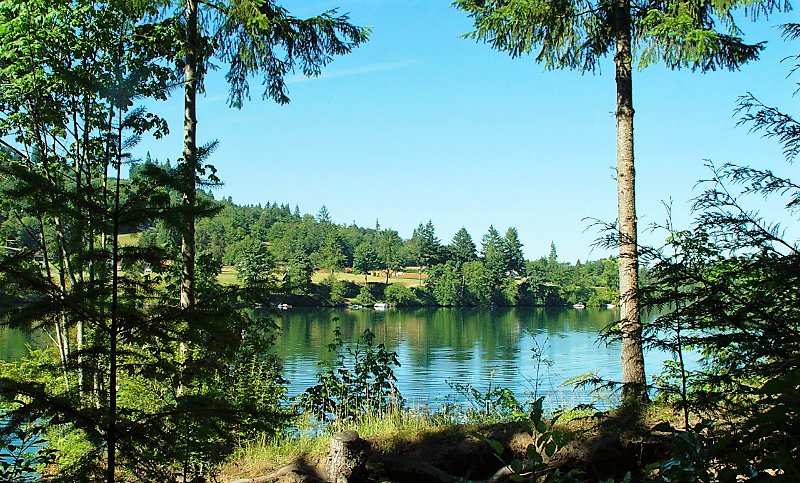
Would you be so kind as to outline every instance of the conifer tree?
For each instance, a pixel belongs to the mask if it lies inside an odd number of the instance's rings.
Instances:
[[[633,135],[633,94],[632,69],[635,64],[642,68],[662,61],[670,69],[688,68],[703,72],[720,68],[736,69],[744,63],[757,59],[764,43],[748,44],[743,41],[733,16],[734,9],[744,8],[755,15],[788,6],[774,0],[746,0],[742,2],[726,2],[677,0],[636,4],[629,0],[598,1],[594,0],[569,0],[561,2],[541,0],[456,0],[453,5],[472,17],[475,29],[467,37],[488,43],[494,48],[516,57],[531,53],[547,69],[573,69],[594,73],[603,57],[613,55],[616,83],[616,114],[618,230],[621,312],[620,328],[622,333],[621,357],[624,401],[647,399],[643,352],[638,273],[639,267],[638,255]]]
[[[476,246],[467,230],[463,227],[455,233],[455,234],[451,243],[448,248],[449,253],[451,258],[460,264],[471,261],[477,260]]]
[[[263,74],[263,83],[266,87],[262,95],[284,105],[290,101],[284,77],[297,69],[307,76],[319,75],[322,68],[332,60],[332,56],[345,54],[368,39],[368,30],[350,24],[348,15],[340,15],[334,8],[309,19],[298,19],[274,1],[230,0],[208,4],[195,0],[177,2],[184,38],[179,62],[184,74],[184,144],[181,171],[183,175],[183,200],[187,213],[182,224],[182,237],[181,306],[185,308],[195,304],[194,284],[195,236],[194,218],[202,211],[197,205],[197,177],[206,174],[206,169],[200,161],[203,154],[213,148],[213,144],[198,148],[196,98],[198,89],[202,86],[205,72],[212,59],[218,59],[230,65],[226,78],[230,86],[229,106],[240,108],[249,96],[248,78]]]

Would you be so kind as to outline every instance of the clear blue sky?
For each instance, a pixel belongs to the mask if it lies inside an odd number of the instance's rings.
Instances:
[[[587,228],[586,216],[611,221],[616,217],[616,189],[612,167],[615,163],[614,75],[611,58],[603,60],[601,72],[594,75],[568,71],[545,71],[529,57],[514,59],[483,44],[458,37],[472,27],[465,14],[450,7],[448,0],[292,0],[282,4],[296,16],[309,16],[333,7],[350,14],[354,24],[373,27],[370,41],[346,56],[336,58],[318,78],[289,77],[291,104],[282,106],[261,98],[260,78],[251,83],[252,100],[240,110],[226,108],[227,88],[219,73],[212,75],[198,106],[198,131],[201,144],[217,138],[221,145],[209,160],[226,185],[214,192],[217,198],[231,196],[237,204],[287,203],[313,215],[325,204],[335,222],[372,227],[377,219],[407,239],[420,222],[432,221],[443,244],[463,225],[478,244],[491,223],[502,233],[511,225],[518,229],[527,259],[547,255],[551,241],[556,243],[560,260],[572,262],[603,257],[609,253],[590,247],[598,231]],[[737,126],[733,113],[737,97],[751,91],[765,103],[796,111],[799,97],[792,97],[799,75],[786,80],[791,65],[779,60],[800,51],[800,43],[785,43],[771,26],[800,19],[794,11],[754,23],[741,20],[747,41],[770,41],[761,59],[737,72],[691,73],[654,66],[634,74],[635,140],[640,231],[665,217],[661,201],[672,198],[679,226],[688,223],[689,199],[698,194],[694,184],[709,175],[703,160],[749,164],[791,174],[776,143]],[[181,156],[182,94],[176,91],[171,100],[150,107],[168,118],[173,134],[162,141],[145,140],[139,148],[162,160]],[[653,243],[664,238],[644,235],[644,241]]]

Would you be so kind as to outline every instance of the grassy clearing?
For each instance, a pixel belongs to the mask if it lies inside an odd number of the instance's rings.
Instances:
[[[240,284],[236,276],[237,272],[235,268],[231,266],[223,266],[220,274],[216,277],[219,283],[224,286],[230,286]]]
[[[338,280],[344,280],[353,282],[362,285],[364,282],[364,274],[357,274],[340,272],[336,272],[335,274]],[[389,284],[396,284],[405,285],[409,287],[420,286],[420,281],[416,278],[403,278],[389,277]],[[324,272],[315,272],[312,276],[312,283],[319,284],[330,275],[330,273]],[[386,276],[378,276],[368,275],[366,280],[370,283],[386,283]],[[425,280],[423,276],[423,285]]]
[[[129,233],[127,234],[122,234],[118,236],[118,241],[120,246],[133,246],[137,245],[139,233]]]

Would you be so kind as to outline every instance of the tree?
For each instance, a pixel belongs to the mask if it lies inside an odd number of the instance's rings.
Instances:
[[[463,299],[464,283],[460,268],[455,261],[450,260],[445,263],[436,265],[431,267],[429,283],[430,287],[426,286],[426,290],[429,290],[439,305],[446,306],[456,306],[461,304]]]
[[[480,260],[474,260],[463,264],[461,270],[467,296],[470,302],[475,305],[486,305],[491,302],[496,286],[491,274]]]
[[[241,368],[245,359],[254,370],[268,367],[251,359],[269,324],[234,309],[232,299],[247,304],[234,293],[220,295],[215,286],[216,302],[195,307],[190,331],[187,311],[179,309],[176,266],[169,246],[123,247],[119,235],[156,223],[175,227],[184,213],[169,194],[179,185],[172,171],[151,163],[140,166],[132,179],[121,179],[122,166],[131,160],[129,151],[143,134],[164,134],[167,123],[134,104],[137,99],[161,99],[173,80],[163,58],[175,41],[169,23],[149,22],[156,13],[153,3],[142,4],[145,12],[121,1],[35,0],[0,3],[0,146],[1,209],[19,218],[35,241],[35,251],[21,250],[12,256],[0,253],[0,324],[27,331],[52,330],[55,350],[37,351],[20,364],[1,364],[0,397],[5,424],[30,423],[49,436],[48,448],[62,456],[58,461],[59,481],[114,481],[119,478],[166,482],[181,468],[186,478],[192,463],[219,461],[234,438],[246,436],[248,424],[270,426],[259,414],[274,416],[277,408],[264,400],[283,392],[274,370],[254,378]],[[189,342],[189,351],[179,351],[177,341]],[[152,273],[144,274],[133,267],[152,266]],[[249,391],[250,384],[260,385],[261,395]]]
[[[776,467],[787,481],[796,480],[800,474],[797,449],[800,445],[800,311],[798,307],[800,244],[791,224],[798,222],[796,207],[800,201],[800,185],[772,170],[728,164],[716,166],[710,162],[711,178],[701,184],[706,188],[694,201],[695,219],[687,230],[677,230],[670,219],[661,227],[669,237],[664,247],[643,252],[652,258],[654,283],[645,293],[648,302],[665,311],[648,329],[648,342],[676,354],[669,391],[684,414],[684,434],[699,437],[705,432],[690,428],[690,412],[708,414],[712,411],[729,424],[724,426],[724,437],[710,441],[702,437],[697,439],[713,468],[704,469],[697,479],[705,479],[712,474],[726,474],[729,481],[751,479],[773,480]],[[793,162],[800,153],[800,123],[796,118],[747,94],[739,99],[740,122],[780,142],[786,161]],[[752,208],[748,199],[754,196],[778,201],[785,206],[780,225]],[[694,371],[683,362],[683,353],[688,347],[703,355]],[[782,25],[785,38],[800,39],[800,24]],[[731,452],[717,441],[736,441],[736,452]],[[682,466],[676,468],[680,473],[690,468]]]
[[[235,265],[237,269],[237,277],[245,288],[262,286],[272,278],[272,271],[275,267],[274,261],[266,244],[258,241],[248,240],[243,247],[239,249]]]
[[[505,275],[508,269],[504,252],[504,242],[498,231],[494,227],[490,225],[489,229],[482,239],[481,244],[481,255],[483,262],[491,277],[495,286],[498,286],[499,282]]]
[[[367,276],[370,271],[380,269],[381,261],[379,255],[372,245],[368,243],[362,243],[356,247],[353,258],[353,269],[365,275],[365,286],[367,283]]]
[[[49,388],[30,378],[3,377],[2,390],[4,402],[25,399],[7,414],[10,421],[24,419],[37,425],[58,421],[73,434],[83,434],[98,455],[105,449],[106,480],[113,482],[118,453],[126,456],[125,464],[136,465],[135,458],[125,445],[127,410],[120,401],[117,382],[125,355],[134,360],[142,354],[127,346],[131,321],[142,322],[141,312],[133,310],[127,291],[145,294],[153,290],[148,283],[120,275],[119,267],[162,260],[159,256],[145,250],[134,254],[120,246],[117,236],[147,216],[161,217],[170,199],[154,188],[152,175],[124,185],[119,171],[130,155],[125,151],[145,132],[163,133],[167,129],[164,120],[132,106],[137,97],[162,98],[169,71],[160,65],[164,42],[171,38],[162,26],[142,20],[150,12],[117,2],[6,2],[0,8],[0,34],[3,56],[0,66],[0,135],[3,148],[0,157],[5,183],[2,195],[3,208],[36,222],[24,228],[36,238],[36,247],[43,255],[42,266],[35,262],[30,251],[23,250],[16,256],[3,258],[0,273],[4,307],[2,323],[32,330],[53,324],[60,374],[49,372],[43,363],[42,372],[61,378],[63,383]]]
[[[638,277],[639,270],[635,200],[632,68],[634,64],[644,67],[662,61],[671,69],[689,68],[703,72],[720,68],[736,69],[744,63],[757,58],[765,44],[745,44],[731,14],[735,8],[750,8],[754,15],[780,8],[782,4],[769,0],[752,0],[739,4],[702,0],[700,4],[677,0],[640,6],[628,0],[601,1],[579,0],[559,2],[520,0],[455,0],[453,5],[471,16],[475,29],[467,37],[486,42],[496,49],[517,57],[538,49],[535,59],[549,69],[566,68],[594,72],[600,59],[613,52],[616,79],[617,161],[616,169],[618,209],[617,226],[618,234],[621,308],[623,395],[623,401],[647,399],[642,342]],[[727,28],[723,34],[714,29],[717,23]]]
[[[463,263],[475,260],[477,260],[476,246],[467,230],[463,227],[455,233],[455,234],[451,243],[448,248],[451,259],[452,259],[459,263]]]
[[[196,96],[210,60],[215,57],[230,66],[226,78],[230,85],[229,105],[239,108],[249,96],[248,77],[263,74],[264,95],[283,105],[290,102],[284,77],[298,66],[305,76],[315,76],[332,60],[332,56],[345,54],[368,39],[368,30],[351,25],[347,15],[338,15],[335,9],[304,20],[293,17],[289,12],[272,1],[229,0],[212,4],[202,3],[198,0],[179,2],[178,16],[184,29],[178,65],[184,70],[184,144],[181,171],[183,178],[182,192],[184,205],[188,208],[182,224],[182,237],[181,306],[185,308],[194,305],[195,217],[198,213],[196,193],[198,176],[207,173],[201,159],[213,148],[211,144],[198,149],[197,132]],[[201,5],[206,7],[200,14]]]
[[[390,229],[383,230],[380,240],[380,256],[383,262],[383,266],[386,267],[386,283],[388,286],[389,280],[389,275],[391,271],[401,268],[401,261],[399,255],[400,248],[402,247],[402,240],[399,236],[398,232],[389,228]]]
[[[419,271],[419,278],[420,284],[423,269],[437,262],[440,255],[441,249],[440,241],[435,235],[435,229],[430,219],[424,226],[421,222],[418,227],[414,229],[411,242],[414,249],[414,253],[420,266]]]
[[[330,230],[320,251],[320,262],[323,267],[328,269],[332,272],[340,270],[345,267],[346,259],[344,252],[343,241],[336,228]]]
[[[313,272],[313,267],[307,256],[303,252],[299,252],[292,255],[286,265],[286,271],[284,280],[287,290],[293,292],[298,292],[302,294],[307,292],[310,286]]]
[[[521,277],[525,275],[525,261],[522,249],[522,244],[519,240],[519,236],[516,228],[510,227],[506,232],[503,246],[506,266],[509,271],[516,275]]]

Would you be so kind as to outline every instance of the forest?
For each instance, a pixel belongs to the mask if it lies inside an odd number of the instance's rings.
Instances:
[[[0,362],[0,478],[4,481],[213,481],[237,469],[245,451],[296,443],[295,459],[270,475],[248,475],[243,481],[273,481],[293,473],[303,481],[654,481],[796,481],[799,473],[800,316],[797,303],[800,248],[785,229],[796,222],[800,186],[775,172],[800,154],[800,125],[790,114],[743,93],[735,113],[740,123],[780,144],[784,157],[771,169],[708,162],[709,176],[693,204],[694,220],[683,228],[668,220],[651,228],[664,234],[664,246],[640,245],[634,197],[632,67],[662,63],[670,69],[733,70],[756,59],[766,45],[745,43],[733,15],[743,9],[754,19],[791,8],[787,3],[659,2],[641,6],[626,2],[457,1],[451,6],[468,16],[475,29],[467,35],[513,57],[531,53],[548,69],[593,70],[601,57],[613,57],[616,89],[618,217],[604,226],[598,245],[619,250],[617,258],[574,264],[559,262],[555,244],[546,257],[525,261],[517,230],[489,228],[478,244],[464,228],[448,244],[438,239],[432,222],[420,223],[408,241],[393,230],[333,224],[325,206],[312,216],[286,205],[236,206],[231,199],[215,201],[208,191],[221,181],[211,162],[217,143],[197,143],[198,97],[209,69],[226,69],[230,107],[241,107],[250,97],[249,80],[261,77],[265,98],[288,104],[287,75],[318,76],[329,63],[369,40],[371,32],[335,9],[301,19],[271,0],[135,2],[120,0],[0,1],[0,200],[3,250],[0,254],[0,322],[4,329],[46,335],[46,347],[30,347],[27,358]],[[507,388],[490,387],[484,394],[454,384],[480,404],[462,416],[408,409],[393,385],[398,358],[366,331],[349,346],[338,329],[328,347],[334,357],[319,363],[318,382],[296,400],[289,400],[280,360],[268,352],[278,327],[265,302],[291,296],[335,306],[347,297],[366,303],[383,299],[398,305],[554,305],[576,302],[620,304],[620,318],[600,335],[620,345],[622,381],[586,377],[577,383],[614,391],[617,405],[607,408],[562,408],[545,414],[542,398],[519,402]],[[133,160],[132,151],[145,136],[162,137],[169,131],[167,119],[145,107],[146,101],[163,99],[183,89],[183,153],[175,164]],[[477,472],[457,473],[475,454],[422,462],[409,459],[411,443],[447,450],[479,446],[488,463]],[[385,430],[366,443],[348,430],[368,422],[412,426],[411,438]],[[656,347],[674,356],[664,373],[647,383],[643,352]],[[310,423],[332,448],[330,453],[303,446],[302,426]],[[749,204],[754,194],[777,202],[785,213],[762,215]],[[339,282],[335,273],[349,270],[366,277],[363,285]],[[387,283],[402,270],[417,276],[416,287]],[[336,456],[332,444],[355,442],[357,455]],[[780,26],[785,41],[800,39],[800,23]],[[315,267],[334,274],[319,284],[310,284]],[[236,283],[221,283],[220,271],[235,266]],[[640,311],[656,308],[661,315],[645,325]],[[500,434],[527,433],[522,448]],[[386,283],[368,283],[368,271],[387,276]],[[683,361],[688,350],[701,356],[696,367]],[[462,440],[442,442],[440,435],[462,431]],[[545,353],[532,351],[541,368],[549,364]]]
[[[249,279],[270,280],[272,299],[290,300],[296,305],[340,305],[348,298],[366,306],[381,301],[397,306],[487,306],[491,304],[506,306],[558,306],[580,302],[594,306],[618,303],[618,267],[614,258],[572,263],[559,261],[555,244],[551,243],[550,254],[531,261],[525,259],[516,228],[508,228],[503,236],[491,225],[478,246],[463,226],[448,244],[443,244],[436,235],[433,222],[418,225],[410,239],[403,240],[395,230],[382,228],[377,220],[374,228],[335,224],[324,205],[315,216],[300,213],[299,207],[267,202],[264,206],[238,206],[230,199],[214,200],[213,192],[198,193],[214,211],[213,215],[198,220],[196,227],[196,250],[213,276],[226,267],[236,272],[236,283],[247,284]],[[178,230],[160,221],[139,226],[132,239],[140,248],[179,247],[181,237]],[[35,251],[36,246],[17,220],[5,215],[5,237]],[[312,284],[312,275],[320,270],[330,274],[349,273],[364,275],[364,283],[330,277]],[[130,166],[131,179],[135,180],[145,164],[158,165],[150,156]],[[398,274],[419,282],[416,286],[391,283]],[[368,281],[367,274],[385,278],[385,282]],[[138,265],[139,273],[149,267]]]

